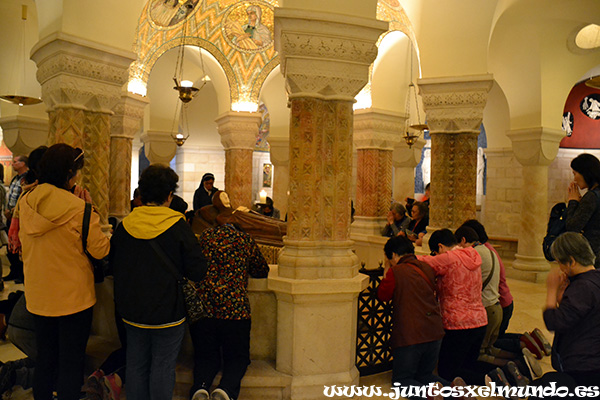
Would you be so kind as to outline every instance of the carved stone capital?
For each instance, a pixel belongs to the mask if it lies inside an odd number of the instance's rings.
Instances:
[[[275,47],[281,58],[281,70],[286,80],[286,87],[289,97],[313,97],[323,99],[353,101],[355,96],[368,81],[368,69],[377,56],[376,42],[381,34],[388,30],[388,23],[371,19],[314,11],[283,8],[275,8]]]
[[[406,117],[398,113],[388,111],[372,109],[358,110],[354,112],[354,134],[353,138],[356,150],[365,149],[392,150],[400,144],[405,142],[402,138]]]
[[[145,108],[150,103],[147,98],[127,92],[122,94],[121,99],[113,109],[114,113],[111,119],[111,138],[121,138],[132,139],[141,127],[143,121]]]
[[[141,139],[144,143],[145,154],[151,164],[160,163],[168,165],[175,155],[177,147],[169,132],[149,131],[141,135]]]
[[[3,140],[12,153],[16,155],[20,154],[27,155],[37,147],[48,144],[49,125],[49,121],[45,119],[34,118],[26,116],[16,115],[0,118],[0,126],[3,132]]]
[[[227,112],[218,117],[215,121],[217,124],[217,128],[221,138],[221,142],[226,150],[238,149],[253,150],[255,146],[259,127],[262,120],[261,114],[254,112]]]
[[[521,165],[526,166],[545,166],[550,165],[555,158],[558,152],[560,141],[566,136],[562,130],[539,127],[537,128],[513,130],[506,134],[511,139],[513,151],[515,156]]]
[[[427,121],[431,134],[442,133],[460,133],[468,132],[479,133],[488,94],[493,84],[493,78],[491,74],[485,75],[443,78],[418,79],[419,90],[427,116]]]
[[[289,138],[269,137],[268,141],[270,146],[270,159],[275,167],[280,166],[287,166],[289,163],[290,148],[289,145]]]
[[[100,44],[59,32],[51,35],[43,39],[34,46],[31,57],[38,65],[37,78],[42,86],[42,97],[51,109],[58,107],[65,107],[82,108],[90,111],[110,113],[113,106],[117,103],[121,93],[121,88],[128,78],[128,68],[135,59],[135,54]]]

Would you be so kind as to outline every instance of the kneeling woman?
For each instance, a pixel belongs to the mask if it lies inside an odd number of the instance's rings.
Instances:
[[[87,191],[76,190],[81,198],[71,193],[84,162],[83,151],[64,144],[55,144],[46,151],[39,164],[39,185],[27,193],[19,200],[20,214],[20,237],[24,262],[25,288],[28,309],[34,316],[38,356],[36,362],[33,393],[36,400],[51,400],[55,384],[60,399],[70,400],[79,398],[83,375],[85,351],[92,320],[92,308],[96,301],[92,266],[83,250],[81,234],[85,202],[82,198],[91,201]],[[99,216],[92,212],[87,241],[87,249],[94,258],[102,258],[109,253],[109,239],[101,232]]]

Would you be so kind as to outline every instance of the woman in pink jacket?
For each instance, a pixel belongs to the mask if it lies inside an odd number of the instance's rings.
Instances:
[[[478,372],[476,365],[480,347],[485,333],[487,322],[487,315],[481,299],[482,278],[481,273],[481,257],[474,248],[459,248],[453,233],[448,229],[442,229],[433,233],[429,241],[429,245],[432,251],[432,256],[418,256],[419,260],[427,262],[436,273],[437,291],[445,333],[439,355],[438,372],[441,377],[450,380],[457,376],[463,377],[467,383],[480,385],[484,384],[484,373]]]

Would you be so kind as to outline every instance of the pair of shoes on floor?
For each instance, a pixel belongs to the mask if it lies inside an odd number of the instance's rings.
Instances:
[[[215,388],[209,396],[209,392],[205,389],[201,388],[194,393],[192,400],[232,400],[229,396],[226,391],[220,388]]]
[[[530,380],[521,373],[517,366],[513,361],[509,361],[506,365],[505,368],[508,373],[508,378],[510,383],[517,386],[526,386],[529,384]]]
[[[545,353],[544,352],[540,347],[532,336],[527,332],[526,332],[521,335],[520,340],[525,346],[525,348],[529,350],[537,359],[542,359]]]
[[[489,372],[485,376],[485,385],[491,388],[493,383],[495,383],[496,387],[511,387],[506,376],[504,372],[501,368],[497,367],[496,369]],[[512,396],[509,398],[512,400],[518,400],[518,397]]]

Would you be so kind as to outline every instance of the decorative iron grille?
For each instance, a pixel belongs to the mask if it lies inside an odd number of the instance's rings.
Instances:
[[[361,376],[371,375],[392,369],[392,357],[389,342],[391,331],[391,324],[392,307],[391,302],[383,303],[377,297],[377,289],[383,276],[383,269],[381,265],[376,269],[366,269],[363,263],[359,272],[369,276],[370,280],[367,288],[358,296],[358,310],[356,364]]]

